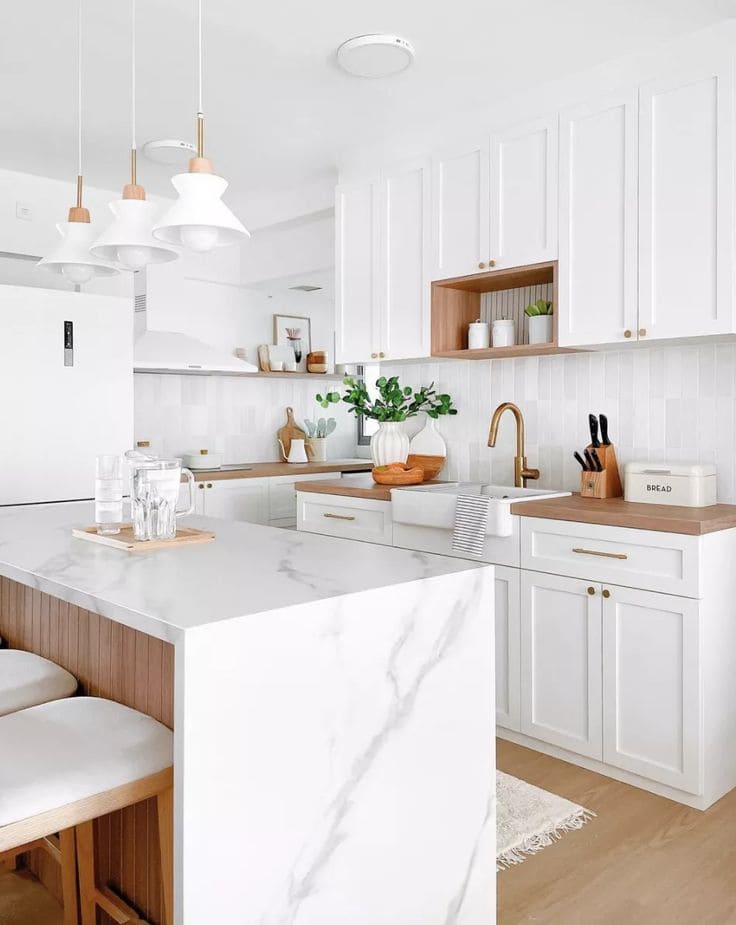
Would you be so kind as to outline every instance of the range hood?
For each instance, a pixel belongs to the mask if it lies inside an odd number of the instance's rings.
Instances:
[[[213,374],[220,373],[234,375],[252,374],[259,372],[256,366],[229,353],[223,349],[215,347],[181,332],[156,330],[149,330],[147,324],[146,272],[135,273],[135,322],[134,371],[191,374]]]

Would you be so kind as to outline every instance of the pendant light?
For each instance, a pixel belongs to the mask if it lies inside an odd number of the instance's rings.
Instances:
[[[84,284],[94,277],[112,276],[118,272],[115,267],[91,255],[90,248],[97,234],[90,221],[90,213],[83,205],[82,123],[82,0],[79,0],[78,13],[78,71],[77,75],[78,131],[78,168],[76,188],[76,204],[69,209],[68,221],[56,225],[62,240],[51,253],[39,261],[38,265],[50,271],[64,276],[76,285]]]
[[[146,201],[144,188],[137,183],[136,106],[136,0],[131,0],[131,23],[132,29],[131,52],[131,126],[132,136],[130,158],[131,182],[123,187],[122,198],[109,205],[115,219],[91,247],[91,254],[95,257],[114,262],[123,269],[133,271],[139,270],[150,264],[176,260],[179,254],[172,248],[153,238],[151,230],[160,209],[156,204]]]
[[[204,157],[204,118],[202,102],[202,0],[198,0],[198,100],[197,125],[197,154],[189,163],[189,171],[172,177],[172,184],[180,195],[153,230],[154,237],[169,244],[180,245],[196,252],[205,252],[220,246],[233,244],[251,235],[221,199],[228,185],[226,180],[213,174],[211,162]]]

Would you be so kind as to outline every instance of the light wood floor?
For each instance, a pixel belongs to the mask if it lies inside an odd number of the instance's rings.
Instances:
[[[498,925],[692,925],[736,925],[736,790],[703,813],[519,746],[499,740],[497,762],[499,769],[574,801],[597,813],[597,818],[516,867],[498,874]]]

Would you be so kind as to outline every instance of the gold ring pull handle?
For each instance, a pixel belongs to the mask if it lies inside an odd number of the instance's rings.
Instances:
[[[356,519],[355,516],[345,515],[341,515],[330,513],[323,513],[324,518],[341,520],[348,521],[353,521]]]
[[[572,549],[572,552],[578,554],[595,556],[620,560],[627,560],[629,555],[622,553],[615,553],[593,550],[579,547]]]

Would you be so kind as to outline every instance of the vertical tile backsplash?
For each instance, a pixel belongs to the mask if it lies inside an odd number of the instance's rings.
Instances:
[[[492,361],[439,361],[381,367],[384,374],[395,374],[412,386],[432,382],[451,394],[460,413],[455,417],[442,419],[439,426],[448,443],[448,462],[443,478],[484,480],[512,484],[515,430],[512,416],[503,421],[497,448],[487,448],[488,427],[493,409],[504,400],[520,405],[526,420],[526,447],[530,465],[541,468],[541,487],[578,488],[580,469],[571,454],[588,442],[587,413],[607,413],[611,437],[622,465],[629,461],[714,462],[718,467],[718,500],[736,503],[736,467],[734,463],[734,431],[736,420],[736,344],[711,344],[639,348],[611,352],[598,352]],[[419,422],[411,421],[410,433],[419,428]]]
[[[357,437],[355,420],[342,404],[332,404],[329,410],[322,410],[313,399],[316,393],[340,389],[339,380],[270,379],[264,380],[241,377],[135,374],[135,440],[150,440],[155,453],[175,455],[205,447],[223,453],[226,463],[274,461],[279,458],[275,432],[285,423],[285,408],[293,407],[297,423],[316,416],[334,417],[339,425],[330,438],[329,453],[331,459],[355,457]]]

